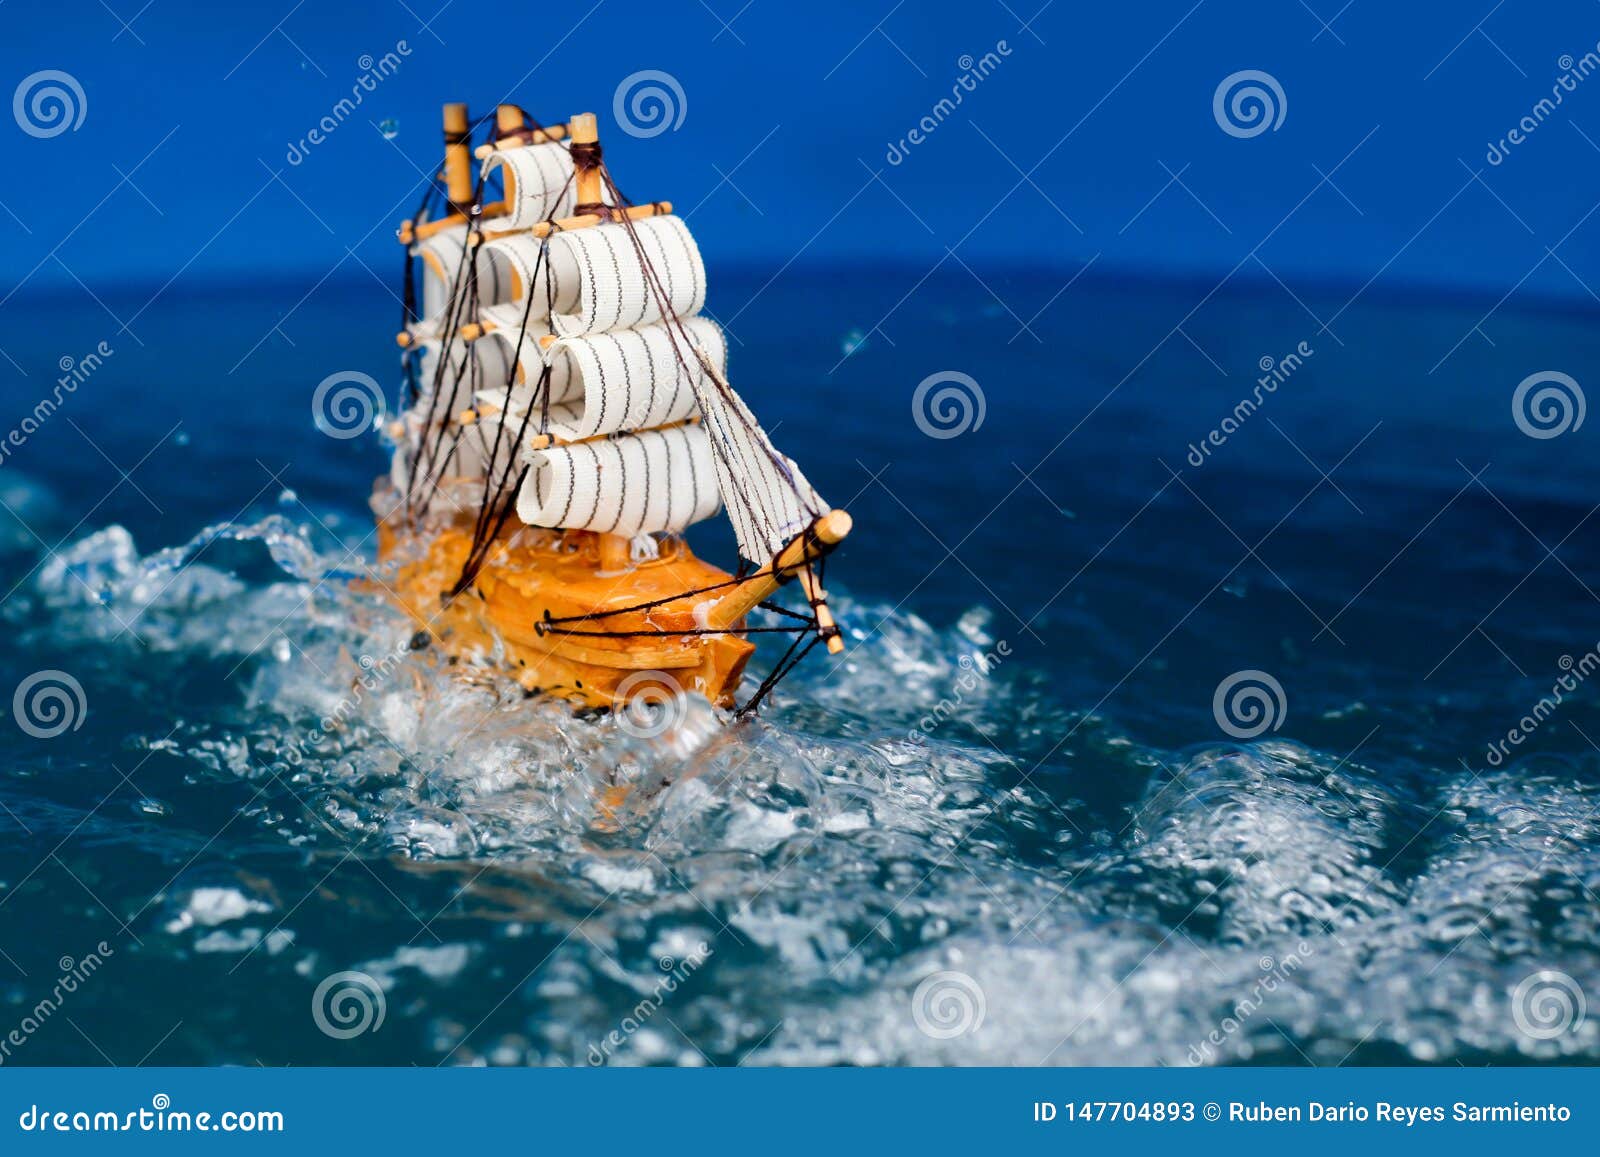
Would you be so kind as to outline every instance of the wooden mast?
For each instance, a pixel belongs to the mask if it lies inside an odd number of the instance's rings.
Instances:
[[[472,168],[464,159],[457,176],[456,153],[451,143],[457,130],[450,126],[459,124],[461,133],[467,133],[469,123],[466,104],[445,105],[446,175],[452,211],[420,225],[409,220],[403,221],[397,234],[402,244],[410,245],[467,222],[472,193]],[[518,104],[501,104],[496,107],[496,139],[471,153],[481,161],[498,151],[566,139],[577,141],[572,125],[554,125],[536,130],[528,128],[526,114]],[[567,231],[592,226],[614,218],[620,211],[633,221],[672,212],[672,202],[662,201],[599,213],[580,211],[574,216],[552,223],[540,222],[532,230],[533,236],[541,240],[554,231]],[[486,224],[509,213],[512,205],[504,199],[483,205],[481,218]],[[470,235],[472,245],[503,235],[487,230]],[[471,148],[469,139],[462,144],[463,151]],[[593,123],[594,114],[583,114]]]
[[[581,159],[581,154],[574,156],[576,180],[576,207],[590,211],[601,203],[601,175],[598,163]],[[575,146],[592,146],[598,144],[597,123],[595,115],[591,113],[582,113],[573,117],[569,125],[571,143]]]
[[[477,148],[473,154],[480,161],[501,150],[518,148],[533,144],[547,143],[561,140],[568,136],[568,125],[556,124],[537,129],[528,128],[524,114],[524,120],[509,131],[502,129],[497,133],[496,139]],[[502,106],[517,108],[521,114],[520,106]]]
[[[503,139],[520,132],[525,127],[525,114],[521,107],[515,104],[503,103],[496,107],[496,140]]]
[[[465,213],[473,198],[472,164],[468,107],[463,103],[446,103],[443,108],[443,126],[445,145],[445,172],[448,196],[455,213]]]

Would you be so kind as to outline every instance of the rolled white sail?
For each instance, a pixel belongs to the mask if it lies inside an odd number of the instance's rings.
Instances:
[[[705,303],[706,277],[699,249],[683,220],[672,214],[635,221],[630,228],[618,222],[556,235],[551,240],[550,272],[557,288],[552,330],[564,337],[628,328],[662,320],[664,316],[657,290],[648,283],[639,250],[654,271],[671,314],[684,318],[698,313]]]
[[[716,513],[720,502],[710,442],[698,426],[686,425],[538,450],[525,456],[530,468],[517,498],[517,515],[528,525],[582,529],[628,536],[656,532],[675,532]]]
[[[680,421],[698,412],[697,391],[711,385],[692,350],[681,351],[694,373],[687,371],[674,347],[675,334],[660,323],[641,328],[557,340],[548,352],[551,374],[552,397],[570,403],[551,413],[550,434],[571,441],[619,431],[641,430]],[[727,343],[719,327],[708,319],[690,318],[683,323],[685,331],[718,370],[726,369]]]
[[[543,357],[537,344],[538,328],[531,321],[526,332],[522,329],[523,307],[514,303],[486,307],[480,310],[480,319],[491,327],[485,336],[473,343],[480,357],[482,389],[503,391],[512,363],[516,366],[513,385],[538,382],[543,366]]]
[[[496,151],[485,160],[483,171],[486,178],[498,170],[502,173],[504,196],[510,210],[505,216],[486,220],[483,227],[490,231],[527,229],[546,219],[571,216],[575,200],[574,166],[568,148],[556,143],[544,143]]]
[[[422,261],[422,278],[419,325],[425,333],[434,334],[448,319],[454,293],[460,293],[465,284],[458,285],[457,274],[461,270],[467,227],[463,224],[443,231],[417,244],[411,252]]]
[[[544,355],[550,367],[548,424],[544,425],[543,400],[536,373],[521,374],[509,392],[504,388],[503,362],[498,379],[486,374],[476,400],[492,411],[520,415],[532,404],[542,408],[531,430],[550,433],[562,441],[575,441],[603,434],[645,429],[677,422],[698,414],[697,394],[711,385],[693,348],[685,348],[668,326],[660,322],[643,328],[557,340]],[[682,328],[719,374],[726,373],[727,341],[719,326],[705,317],[685,319]],[[524,352],[537,346],[531,338],[523,338]],[[681,348],[689,366],[687,371],[676,353]]]
[[[527,293],[535,281],[534,272],[538,269],[539,275],[532,308],[528,312],[531,329],[534,322],[543,322],[549,315],[546,263],[540,261],[541,241],[528,234],[520,234],[493,240],[479,246],[475,260],[479,300],[485,306],[516,304],[516,309],[505,311],[520,322]]]
[[[759,565],[765,565],[818,517],[830,509],[791,460],[778,452],[747,406],[719,374],[697,393],[703,425],[713,449],[719,490],[743,557]]]
[[[568,337],[642,326],[664,319],[657,291],[650,285],[633,238],[635,234],[666,298],[671,313],[681,318],[698,314],[705,301],[706,275],[699,250],[682,219],[668,214],[633,222],[631,227],[616,222],[552,235],[545,261],[539,260],[541,241],[527,234],[497,239],[480,247],[478,258],[478,289],[481,302],[527,305],[526,294],[534,294],[528,313],[531,331],[536,321],[548,327],[545,331]]]

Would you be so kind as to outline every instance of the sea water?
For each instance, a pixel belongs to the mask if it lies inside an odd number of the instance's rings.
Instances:
[[[1596,1059],[1595,1020],[1537,1001],[1600,989],[1599,711],[1582,679],[1549,711],[1537,706],[1600,642],[1593,512],[1600,483],[1587,427],[1536,439],[1516,424],[1512,393],[1530,373],[1595,365],[1593,321],[1561,309],[1411,295],[1357,300],[1324,332],[1354,289],[1228,285],[1173,334],[1211,285],[1064,282],[1071,273],[986,271],[1005,308],[971,280],[936,277],[898,306],[921,270],[728,277],[711,303],[733,332],[731,377],[824,495],[855,514],[857,530],[827,572],[848,650],[808,662],[755,720],[735,726],[703,700],[686,700],[660,735],[524,694],[493,671],[454,668],[359,579],[374,556],[364,497],[383,460],[375,440],[319,432],[309,399],[329,374],[360,370],[393,389],[391,299],[371,284],[332,282],[286,317],[304,286],[254,287],[158,300],[127,333],[86,299],[36,303],[37,324],[8,332],[3,422],[16,426],[80,351],[111,348],[0,465],[0,547],[7,567],[0,691],[53,671],[79,686],[41,738],[10,726],[0,776],[0,1030],[23,1025],[6,1063],[473,1064],[1175,1064]],[[957,372],[982,394],[955,435],[913,407],[921,382]],[[1304,348],[1293,373],[1258,392],[1264,359]],[[728,561],[726,534],[708,528],[696,546]],[[1526,734],[1497,765],[1488,755],[1511,728]]]

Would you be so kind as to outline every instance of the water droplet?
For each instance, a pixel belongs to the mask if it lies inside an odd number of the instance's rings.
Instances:
[[[399,129],[399,124],[397,119],[392,117],[388,117],[381,120],[378,125],[379,130],[385,140],[392,140],[398,135]]]

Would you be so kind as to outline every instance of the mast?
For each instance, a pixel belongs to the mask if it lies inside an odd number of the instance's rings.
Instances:
[[[467,105],[463,103],[446,103],[443,108],[443,128],[446,151],[445,170],[448,197],[455,213],[465,213],[473,198],[470,124]]]
[[[512,136],[520,132],[525,127],[525,114],[520,106],[508,103],[501,103],[496,110],[496,140]]]
[[[634,205],[622,198],[603,163],[595,114],[585,112],[546,130],[514,103],[496,105],[493,138],[474,154],[466,104],[444,107],[446,211],[430,220],[402,224],[401,241],[424,247],[455,246],[462,256],[452,284],[460,282],[471,261],[469,319],[445,307],[445,333],[418,333],[465,346],[492,335],[494,375],[505,373],[503,391],[469,385],[469,408],[438,419],[456,432],[443,462],[459,452],[457,473],[483,479],[484,500],[457,593],[472,581],[510,512],[524,524],[592,538],[601,576],[636,572],[633,546],[645,536],[678,533],[725,508],[749,574],[624,608],[611,604],[564,619],[592,625],[569,633],[629,636],[650,632],[604,629],[630,612],[694,597],[696,634],[744,635],[746,616],[795,579],[811,611],[809,630],[836,655],[845,645],[823,589],[820,563],[852,530],[850,514],[827,506],[792,460],[781,454],[727,379],[726,339],[712,318],[702,317],[706,280],[698,246],[668,201]],[[499,203],[474,206],[501,167],[505,191]],[[524,463],[510,506],[496,505],[513,475],[512,454]],[[786,655],[752,703],[789,669]]]
[[[601,178],[599,163],[597,120],[593,113],[582,113],[573,117],[569,125],[571,145],[575,146],[573,158],[576,175],[576,212],[581,213],[599,213],[601,205]]]
[[[576,202],[574,208],[575,215],[594,215],[603,221],[607,215],[602,200],[602,183],[599,159],[600,155],[596,115],[586,112],[574,116],[568,124],[575,172]],[[596,532],[601,570],[621,571],[632,568],[630,541],[621,535]]]

